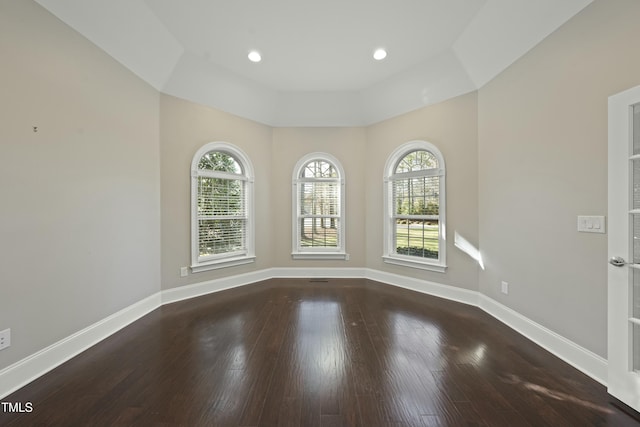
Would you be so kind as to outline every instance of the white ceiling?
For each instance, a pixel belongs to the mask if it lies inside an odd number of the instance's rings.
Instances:
[[[35,0],[41,5],[108,53],[159,91],[214,107],[273,126],[358,126],[372,123],[480,88],[593,0],[395,0],[268,0]],[[376,47],[386,47],[389,55],[382,61],[373,61],[372,54]],[[252,48],[260,51],[264,60],[256,64],[248,61],[247,54]]]
[[[486,0],[404,1],[405,5],[387,0],[260,0],[256,1],[146,0],[147,5],[187,51],[275,90],[294,91],[329,91],[360,90],[425,60],[451,47]],[[377,62],[372,59],[372,53],[377,46],[385,46],[390,53],[388,60]],[[264,60],[259,64],[249,63],[246,55],[251,48],[261,51]]]

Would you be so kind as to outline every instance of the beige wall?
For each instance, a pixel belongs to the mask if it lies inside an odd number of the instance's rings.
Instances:
[[[1,0],[0,5],[0,222],[0,329],[12,328],[12,346],[0,353],[0,370],[13,363],[158,291],[160,276],[159,134],[158,93],[93,45],[31,1]]]
[[[364,267],[364,203],[365,191],[363,179],[364,151],[364,128],[272,128],[213,109],[166,95],[161,95],[161,177],[162,201],[162,288],[166,289],[272,267]],[[256,263],[247,265],[192,274],[185,278],[179,276],[180,267],[190,265],[190,194],[189,169],[194,154],[201,146],[212,141],[225,141],[240,147],[251,160],[255,171],[256,251]],[[292,217],[292,174],[296,163],[303,156],[317,150],[336,156],[346,171],[347,218],[346,249],[351,256],[349,261],[292,260]]]
[[[166,289],[271,267],[273,258],[271,204],[271,128],[218,110],[162,94],[160,102],[161,189],[162,221],[162,289]],[[190,172],[191,162],[197,150],[207,143],[214,141],[224,141],[235,145],[245,152],[252,163],[255,175],[256,262],[242,266],[212,270],[180,277],[180,267],[191,265]]]
[[[365,195],[368,189],[365,185],[364,174],[368,156],[365,143],[365,132],[363,128],[276,128],[273,132],[273,146],[271,156],[272,165],[273,229],[275,233],[272,248],[274,252],[273,265],[277,267],[299,267],[304,268],[333,267],[365,267],[365,252],[366,242],[364,221],[365,215]],[[292,260],[292,178],[295,165],[305,155],[314,152],[323,152],[334,156],[341,164],[345,171],[346,219],[346,250],[350,257],[349,261],[309,260]]]
[[[470,94],[367,128],[271,128],[206,107],[165,95],[161,97],[162,275],[164,289],[270,267],[327,268],[372,268],[477,290],[477,263],[453,247],[452,238],[448,244],[449,272],[442,274],[391,266],[382,262],[382,182],[383,168],[388,156],[398,145],[413,139],[426,139],[440,147],[447,161],[447,219],[452,236],[454,229],[477,245],[477,133],[476,94]],[[228,268],[205,273],[190,274],[187,278],[179,278],[179,268],[190,264],[189,168],[194,152],[205,143],[216,140],[232,142],[248,153],[256,171],[256,200],[257,224],[256,229],[257,263],[248,266]],[[299,159],[312,152],[325,152],[337,158],[345,169],[346,215],[346,248],[350,260],[293,260],[291,256],[292,246],[292,173]]]
[[[469,289],[478,290],[478,263],[452,245],[455,230],[474,245],[478,245],[478,203],[477,180],[478,161],[477,152],[477,96],[474,92],[367,127],[367,164],[365,179],[367,183],[366,202],[366,263],[369,268]],[[383,242],[382,238],[383,216],[383,187],[382,182],[385,164],[389,156],[399,145],[412,140],[425,140],[436,145],[445,157],[446,172],[447,260],[448,269],[446,273],[430,272],[387,264],[382,259]]]
[[[576,232],[577,215],[607,215],[607,97],[640,83],[640,57],[638,53],[640,2],[633,0],[597,0],[479,91],[479,159],[480,241],[487,268],[480,275],[480,291],[595,353],[606,357],[607,297],[607,235]],[[500,280],[506,280],[510,285],[508,297],[499,293]]]

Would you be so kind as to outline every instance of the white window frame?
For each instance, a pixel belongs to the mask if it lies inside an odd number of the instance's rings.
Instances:
[[[384,217],[383,260],[387,263],[437,272],[444,273],[447,267],[446,262],[446,201],[445,164],[443,156],[436,146],[427,141],[415,140],[406,143],[394,150],[387,160],[384,171]],[[406,178],[412,176],[439,176],[439,235],[438,260],[401,254],[396,253],[395,237],[396,229],[393,212],[394,207],[393,198],[393,181],[397,179]],[[438,168],[403,174],[395,174],[396,167],[403,158],[410,153],[418,150],[427,151],[434,155],[438,162]]]
[[[191,269],[193,273],[251,263],[255,261],[255,236],[254,213],[254,174],[253,167],[247,155],[237,147],[227,142],[216,141],[207,143],[196,152],[191,163]],[[197,202],[198,198],[198,177],[204,174],[214,177],[243,180],[245,184],[244,195],[245,199],[246,217],[244,250],[204,257],[200,257],[199,244]],[[224,172],[201,171],[197,168],[201,158],[206,154],[213,151],[220,152],[230,155],[239,163],[242,170],[241,175]]]
[[[314,152],[306,155],[299,160],[294,167],[292,179],[292,259],[319,259],[348,260],[348,255],[345,248],[345,224],[346,220],[345,215],[345,175],[341,163],[333,156],[329,154],[320,152]],[[302,179],[300,176],[303,169],[309,162],[318,160],[323,161],[331,164],[336,170],[339,176],[334,181],[339,184],[340,193],[339,200],[339,212],[338,243],[336,248],[322,247],[302,247],[300,238],[301,234],[300,229],[301,218],[299,214],[300,210],[299,184],[303,182],[315,181],[316,179],[310,178]],[[318,179],[319,180],[327,181],[327,179]]]

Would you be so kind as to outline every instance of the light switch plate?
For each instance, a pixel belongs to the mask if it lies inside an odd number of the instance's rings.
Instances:
[[[577,223],[577,229],[579,232],[598,233],[606,233],[606,223],[605,216],[578,216]]]
[[[11,345],[11,333],[10,329],[6,329],[2,331],[0,331],[0,350],[7,348]]]

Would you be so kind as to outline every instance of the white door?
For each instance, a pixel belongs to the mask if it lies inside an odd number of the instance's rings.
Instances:
[[[612,96],[609,99],[608,164],[608,254],[609,258],[608,275],[608,393],[640,412],[640,86]]]

